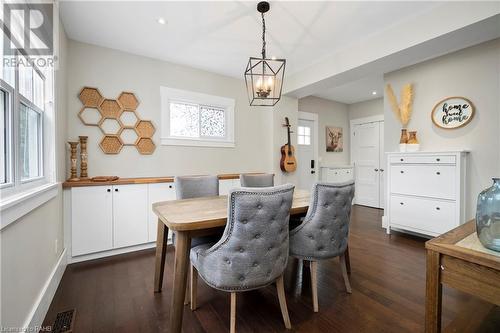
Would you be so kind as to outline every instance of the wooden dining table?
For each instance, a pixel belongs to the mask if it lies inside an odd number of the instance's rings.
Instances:
[[[181,332],[185,292],[187,284],[187,275],[189,264],[189,254],[192,238],[212,234],[227,224],[228,200],[227,196],[208,197],[160,202],[153,204],[153,211],[158,217],[158,226],[155,267],[154,292],[161,292],[162,286],[169,229],[176,233],[174,268],[174,276],[172,289],[171,308],[169,328],[170,333]],[[307,212],[309,206],[310,192],[302,190],[295,190],[290,215],[302,215]]]

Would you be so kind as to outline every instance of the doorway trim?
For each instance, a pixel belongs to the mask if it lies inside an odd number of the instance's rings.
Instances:
[[[316,161],[314,170],[315,172],[315,181],[318,181],[319,177],[319,163],[320,165],[319,156],[319,136],[318,132],[319,124],[319,115],[316,113],[300,111],[298,111],[298,115],[297,124],[299,119],[313,121],[314,132],[313,139],[315,144],[314,155],[314,160]],[[295,132],[295,136],[299,135]]]

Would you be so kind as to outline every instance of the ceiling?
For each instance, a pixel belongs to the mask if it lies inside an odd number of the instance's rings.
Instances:
[[[229,76],[241,78],[249,56],[259,56],[261,45],[261,21],[256,9],[256,2],[230,1],[181,2],[143,1],[62,1],[60,7],[62,22],[70,39],[190,66]],[[400,22],[432,8],[439,3],[433,2],[315,2],[272,2],[270,12],[266,15],[268,55],[287,59],[286,75],[293,74],[325,59],[353,43],[358,43],[372,34],[383,31]],[[379,75],[323,92],[318,96],[347,102],[364,100],[372,98],[371,91],[382,89]],[[156,21],[161,17],[167,21],[163,26]]]
[[[326,99],[337,101],[342,103],[349,104],[375,99],[383,97],[384,82],[382,74],[365,77],[365,78],[359,80],[353,81],[346,84],[330,88],[319,93],[313,95],[319,97]]]

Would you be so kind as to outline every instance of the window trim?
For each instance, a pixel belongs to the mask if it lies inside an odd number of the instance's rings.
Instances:
[[[161,145],[187,146],[210,147],[222,147],[231,148],[235,147],[234,132],[234,114],[235,100],[230,98],[223,97],[171,88],[160,86],[161,104]],[[194,138],[174,136],[170,135],[170,102],[180,102],[211,107],[217,107],[225,110],[225,123],[226,135],[224,138],[212,137],[201,137]]]
[[[6,102],[7,106],[6,111],[5,127],[7,130],[7,134],[5,139],[6,149],[6,159],[4,162],[6,163],[5,174],[6,182],[0,185],[0,189],[3,189],[15,186],[15,171],[13,159],[13,123],[14,125],[13,116],[13,104],[14,93],[13,88],[2,80],[0,80],[0,89],[4,91],[6,95]]]

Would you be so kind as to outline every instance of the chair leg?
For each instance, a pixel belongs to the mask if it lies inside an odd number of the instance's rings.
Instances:
[[[236,331],[236,295],[238,295],[234,292],[231,293],[230,312],[230,333],[235,333]]]
[[[282,275],[277,279],[276,284],[279,301],[280,307],[285,325],[286,329],[291,329],[291,324],[287,308],[285,292],[283,275]]]
[[[191,291],[190,296],[190,301],[191,303],[190,308],[192,311],[196,310],[197,306],[197,283],[198,273],[196,269],[192,264],[190,268],[191,275],[190,284]]]
[[[319,309],[318,303],[317,284],[317,262],[315,261],[310,261],[310,265],[311,285],[312,291],[313,307],[313,311],[318,313]]]
[[[351,269],[349,253],[349,247],[347,246],[345,253],[344,253],[346,261],[346,265],[347,273],[350,274],[351,274]]]
[[[191,279],[189,275],[190,275],[190,271],[192,270],[192,266],[190,263],[190,270],[188,270],[188,282],[186,284],[185,297],[184,301],[184,305],[189,305],[189,304],[190,296],[189,298],[190,292],[190,283],[189,283]]]
[[[346,258],[345,253],[339,257],[340,261],[340,264],[343,277],[347,292],[350,293],[352,293],[351,285],[350,284],[348,275],[347,271]]]

